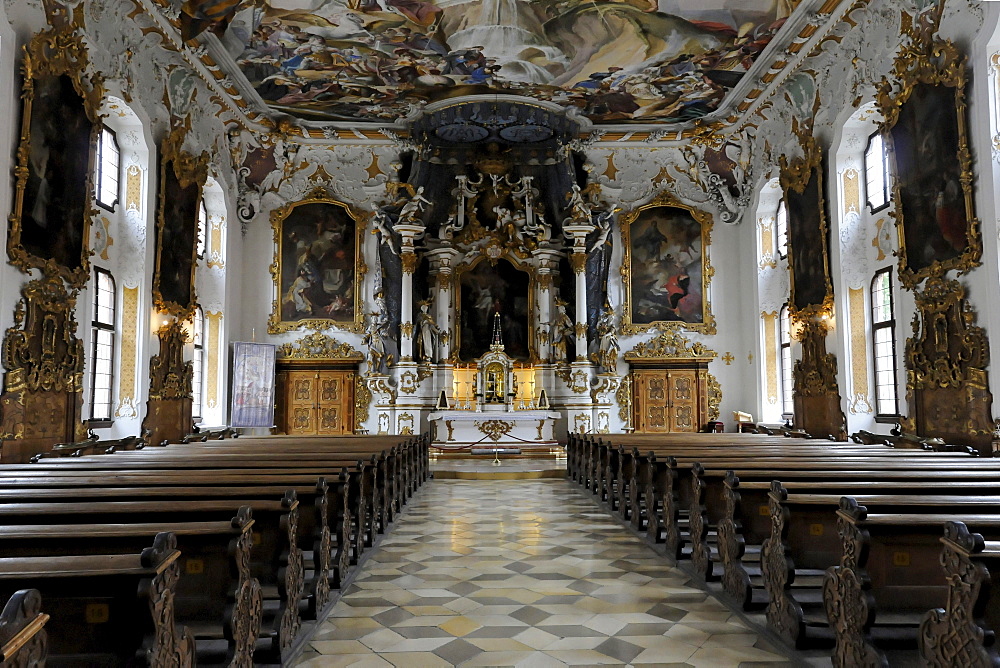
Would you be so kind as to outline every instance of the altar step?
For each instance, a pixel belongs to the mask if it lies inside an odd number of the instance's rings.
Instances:
[[[457,453],[442,457],[432,457],[431,470],[435,479],[496,480],[559,479],[566,477],[565,454],[560,457],[553,452],[546,456],[539,452],[519,455],[499,454],[500,464],[494,463],[494,453],[492,449],[486,455],[473,455],[466,451],[463,457]]]

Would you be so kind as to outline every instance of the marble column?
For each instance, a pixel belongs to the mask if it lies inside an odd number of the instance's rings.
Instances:
[[[413,362],[413,336],[414,332],[413,313],[413,275],[418,263],[418,258],[415,252],[414,242],[423,236],[424,228],[422,224],[398,223],[393,227],[401,236],[401,250],[400,254],[402,269],[400,335],[400,362]]]
[[[447,362],[451,356],[452,352],[453,331],[455,326],[455,297],[452,284],[453,270],[453,261],[460,254],[456,249],[449,247],[444,247],[428,251],[427,256],[430,263],[430,276],[435,279],[434,304],[434,312],[435,322],[441,331],[441,335],[439,339],[438,358],[440,362]]]
[[[536,289],[537,319],[535,324],[536,340],[536,355],[541,362],[551,362],[551,333],[548,327],[552,320],[552,294],[551,290],[554,273],[557,269],[559,264],[559,251],[547,249],[539,249],[534,252],[539,259],[537,272]]]
[[[587,290],[585,269],[587,257],[586,238],[596,227],[592,224],[564,224],[564,234],[574,242],[568,260],[575,274],[576,290],[576,324],[575,328],[576,340],[576,361],[588,361],[587,324]]]

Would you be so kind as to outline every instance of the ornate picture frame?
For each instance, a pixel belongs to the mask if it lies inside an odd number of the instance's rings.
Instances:
[[[895,222],[899,243],[898,274],[901,284],[911,290],[926,278],[943,276],[950,269],[964,274],[980,264],[983,247],[979,220],[975,218],[972,183],[973,177],[969,147],[965,100],[966,58],[952,42],[935,41],[928,46],[905,48],[898,57],[891,76],[897,83],[883,79],[876,102],[884,118],[881,128],[885,135],[893,171],[893,197],[895,205],[890,213]]]
[[[277,209],[271,213],[275,259],[271,267],[274,289],[271,315],[268,324],[268,332],[273,334],[290,331],[303,327],[317,330],[331,327],[359,333],[364,330],[363,280],[367,270],[363,257],[363,245],[368,216],[354,210],[350,205],[330,197],[320,187],[300,200]]]
[[[93,203],[95,150],[100,132],[100,106],[104,93],[103,81],[98,75],[85,76],[87,49],[80,34],[50,30],[39,33],[24,47],[21,133],[17,154],[16,183],[7,244],[9,262],[25,273],[37,268],[46,275],[60,277],[76,288],[82,288],[90,278],[89,243],[91,220],[98,213]],[[58,193],[59,197],[50,199],[49,193]]]
[[[710,262],[711,234],[714,220],[711,214],[682,203],[664,191],[650,202],[620,216],[623,256],[621,268],[624,290],[622,332],[627,335],[642,333],[654,328],[663,331],[680,329],[713,335],[717,330],[708,293],[714,270]],[[658,242],[656,250],[650,245]]]
[[[176,130],[164,140],[160,165],[159,197],[156,230],[156,254],[152,293],[154,306],[159,310],[183,320],[191,317],[197,305],[195,290],[195,274],[197,259],[198,214],[208,173],[208,155],[193,156],[181,150],[185,134],[182,130]]]
[[[824,190],[823,152],[811,136],[800,136],[804,156],[788,160],[786,156],[781,155],[779,180],[787,213],[789,280],[790,278],[789,311],[794,318],[833,314],[834,295],[829,265],[829,231]]]

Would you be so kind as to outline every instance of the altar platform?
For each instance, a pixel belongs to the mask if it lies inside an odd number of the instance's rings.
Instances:
[[[467,453],[445,452],[432,449],[430,455],[430,469],[436,479],[494,480],[541,479],[560,479],[566,477],[566,452],[561,446],[554,448],[536,448],[518,455],[499,455],[500,464],[496,463],[493,455],[471,455]]]
[[[427,417],[431,428],[433,446],[441,450],[468,451],[471,447],[482,448],[500,447],[525,449],[540,447],[544,449],[559,445],[554,436],[554,424],[561,414],[547,410],[503,410],[502,406],[490,406],[485,411],[465,410],[443,410],[432,413]]]

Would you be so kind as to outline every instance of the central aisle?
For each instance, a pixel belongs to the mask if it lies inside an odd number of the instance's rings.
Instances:
[[[722,605],[700,589],[687,585],[688,578],[564,480],[433,480],[418,493],[319,630],[297,666],[529,666],[657,664],[723,667],[784,661]]]

